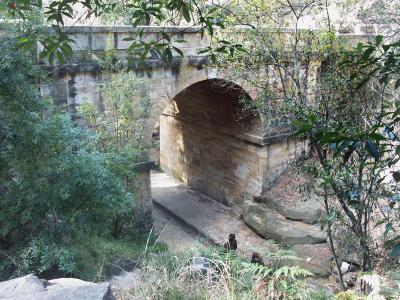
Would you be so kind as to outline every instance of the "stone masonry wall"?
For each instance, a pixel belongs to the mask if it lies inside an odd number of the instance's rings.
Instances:
[[[249,145],[243,141],[231,136],[220,133],[198,125],[179,120],[164,114],[161,118],[161,138],[160,142],[161,152],[160,158],[162,168],[169,173],[191,187],[236,209],[240,210],[245,193],[254,194],[261,189],[261,175],[258,163],[260,147]]]
[[[290,162],[304,150],[303,142],[290,139],[271,139],[272,143],[257,143],[247,138],[247,134],[256,132],[261,125],[257,117],[241,120],[239,117],[241,109],[237,96],[217,91],[208,80],[191,86],[176,96],[173,101],[163,113],[160,119],[160,154],[161,165],[164,170],[193,188],[232,207],[241,214],[244,198],[251,198],[272,183],[286,168]]]

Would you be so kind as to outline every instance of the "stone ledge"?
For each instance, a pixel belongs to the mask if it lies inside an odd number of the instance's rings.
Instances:
[[[93,61],[89,62],[83,62],[71,63],[60,65],[52,65],[42,64],[46,71],[53,73],[57,76],[62,76],[69,73],[90,72],[98,72],[102,71],[101,66],[97,63]],[[131,64],[127,67],[134,69],[148,69],[152,68],[173,67],[173,68],[180,67],[184,59],[176,57],[169,63],[165,63],[158,59],[146,59],[140,64]],[[207,64],[208,62],[205,57],[199,56],[189,56],[187,62],[187,66],[192,66],[198,68],[200,68]]]
[[[69,34],[84,33],[124,33],[137,32],[141,30],[146,33],[158,33],[162,32],[175,33],[184,33],[182,34],[189,33],[201,33],[201,27],[191,26],[170,26],[166,27],[154,26],[139,26],[135,27],[131,26],[65,26],[63,31]],[[53,31],[50,27],[48,31]]]
[[[164,32],[182,34],[188,33],[189,34],[197,34],[202,33],[202,28],[198,26],[149,26],[143,25],[135,27],[127,25],[111,26],[100,26],[81,25],[77,26],[66,26],[62,29],[69,34],[86,33],[133,33],[142,30],[146,33],[157,33]],[[374,27],[372,32],[363,28],[353,29],[349,31],[337,31],[338,35],[347,37],[365,39],[373,37],[382,29]],[[273,28],[274,29],[266,28],[257,28],[257,30],[261,30],[265,32],[274,33],[278,33],[295,34],[295,29],[283,27]],[[253,30],[247,26],[236,26],[235,29],[238,32],[245,32]],[[314,32],[321,32],[323,29],[315,27]],[[300,31],[306,32],[309,29],[300,29]],[[47,30],[54,31],[50,26]]]
[[[73,73],[88,72],[99,72],[102,70],[99,64],[98,64],[94,62],[90,62],[88,63],[72,63],[61,65],[52,65],[42,64],[42,65],[46,72],[52,73],[52,76],[57,77],[61,77],[67,74]]]
[[[247,134],[242,138],[249,142],[255,144],[263,146],[266,145],[281,142],[286,140],[294,135],[294,131],[291,129],[285,129],[272,134],[267,134],[262,136],[258,136],[249,134]]]

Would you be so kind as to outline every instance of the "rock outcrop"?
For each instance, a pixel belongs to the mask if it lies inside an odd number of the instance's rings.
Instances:
[[[264,203],[268,207],[275,210],[282,215],[291,220],[300,221],[309,224],[314,224],[318,222],[320,217],[323,212],[323,208],[319,202],[315,198],[311,197],[305,201],[297,201],[293,203],[289,203],[285,202],[280,199],[263,195],[255,195],[255,201],[260,203]]]
[[[317,224],[324,211],[322,206],[315,196],[301,193],[299,187],[305,182],[303,176],[294,170],[287,170],[269,190],[264,191],[260,194],[254,196],[254,199],[244,201],[243,216],[245,223],[261,236],[267,239],[272,239],[283,245],[291,248],[295,255],[301,260],[296,263],[312,272],[316,275],[322,277],[331,275],[333,257],[328,243],[326,234]]]
[[[281,244],[289,246],[299,244],[312,244],[325,243],[327,238],[325,233],[317,226],[298,221],[294,221],[286,218],[275,210],[269,208],[265,205],[250,201],[245,203],[244,212],[244,222],[259,234],[267,239],[273,239]]]
[[[259,234],[267,239],[272,239],[283,245],[290,247],[300,260],[296,263],[312,272],[317,276],[325,277],[331,275],[332,263],[332,255],[327,239],[326,234],[321,230],[319,226],[310,224],[312,219],[309,217],[310,223],[299,221],[294,221],[293,219],[301,220],[297,215],[295,209],[289,213],[292,217],[294,213],[294,218],[290,218],[280,213],[287,211],[281,209],[280,212],[265,204],[253,201],[245,201],[243,217],[246,224]],[[300,209],[299,216],[306,216],[305,211]],[[308,216],[315,216],[315,211],[308,214]]]
[[[109,282],[94,283],[72,278],[62,278],[50,280],[48,281],[39,279],[31,273],[29,275],[22,277],[2,282],[0,282],[0,299],[9,300],[92,300],[114,300],[115,298],[112,293]]]

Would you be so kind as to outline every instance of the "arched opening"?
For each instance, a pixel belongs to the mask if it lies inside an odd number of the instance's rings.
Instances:
[[[240,212],[243,204],[243,198],[247,195],[256,193],[262,186],[262,172],[259,166],[259,158],[262,146],[254,142],[253,138],[261,128],[261,122],[258,116],[250,113],[244,109],[243,101],[250,99],[249,95],[240,87],[232,83],[217,79],[197,82],[178,93],[163,111],[159,120],[159,127],[156,131],[159,137],[160,168],[167,174],[179,180],[189,187],[231,207]],[[153,197],[165,193],[166,186],[152,184]]]

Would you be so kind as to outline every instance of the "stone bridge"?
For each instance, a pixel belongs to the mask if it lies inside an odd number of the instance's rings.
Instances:
[[[240,97],[254,97],[256,92],[243,90],[240,82],[230,83],[226,89],[224,76],[217,70],[206,65],[203,58],[197,54],[197,49],[207,46],[207,39],[202,39],[197,28],[163,28],[176,33],[175,38],[188,41],[178,45],[184,54],[184,58],[174,57],[172,63],[166,65],[150,57],[141,65],[131,68],[140,76],[149,76],[150,83],[151,112],[145,136],[146,143],[150,144],[154,127],[160,122],[160,150],[161,164],[164,170],[193,188],[231,207],[241,214],[244,198],[253,196],[269,186],[287,167],[291,161],[302,154],[305,148],[305,142],[291,137],[288,130],[267,130],[262,116],[257,116],[238,119],[237,116],[241,110]],[[131,43],[123,39],[132,36],[136,29],[129,27],[72,27],[68,34],[75,40],[73,56],[70,63],[54,67],[52,71],[53,81],[42,85],[42,92],[53,96],[57,104],[67,106],[72,110],[81,103],[89,102],[101,107],[102,97],[98,86],[108,79],[110,74],[102,70],[92,59],[93,55],[100,56],[108,49],[114,49],[119,57],[127,57],[127,49]],[[140,164],[136,166],[141,200],[150,205],[151,201],[150,163],[148,155],[144,155]],[[144,27],[145,36],[149,39],[160,37],[162,31],[157,27]]]

